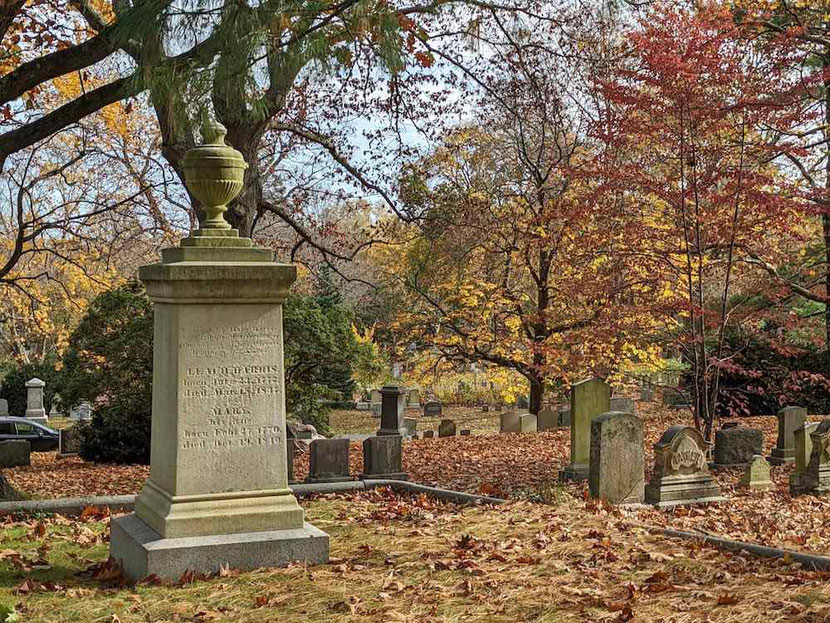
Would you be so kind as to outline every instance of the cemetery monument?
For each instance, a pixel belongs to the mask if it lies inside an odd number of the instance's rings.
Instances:
[[[594,378],[582,381],[573,385],[571,393],[571,440],[570,453],[571,463],[559,473],[560,480],[586,480],[589,476],[589,466],[591,423],[594,417],[610,411],[611,387],[602,380]]]
[[[152,574],[175,580],[188,570],[198,573],[216,572],[223,566],[244,569],[282,565],[295,560],[319,563],[328,561],[328,535],[304,521],[304,512],[287,485],[282,305],[297,274],[293,265],[275,263],[272,250],[256,247],[222,218],[228,202],[241,191],[246,164],[240,153],[224,144],[225,128],[210,122],[204,128],[205,144],[188,152],[183,160],[188,188],[204,207],[205,221],[178,246],[162,250],[162,262],[142,267],[139,274],[154,305],[153,395],[150,476],[135,503],[135,513],[111,520],[111,556],[121,563],[126,576],[135,579]]]

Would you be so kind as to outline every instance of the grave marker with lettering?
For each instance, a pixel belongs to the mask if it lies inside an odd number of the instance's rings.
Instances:
[[[571,462],[559,474],[561,480],[571,480],[576,481],[588,479],[589,473],[590,439],[590,427],[592,419],[599,415],[610,411],[611,387],[601,379],[589,379],[573,384],[571,394],[571,439],[570,452]]]
[[[210,573],[226,566],[243,569],[283,565],[295,559],[316,563],[328,561],[328,535],[304,521],[304,513],[287,484],[284,364],[283,359],[283,303],[296,276],[296,266],[275,263],[271,249],[255,247],[222,219],[225,206],[241,189],[245,164],[238,152],[224,145],[224,128],[215,123],[205,127],[206,144],[188,152],[183,161],[189,190],[201,201],[207,219],[177,247],[162,250],[162,263],[142,267],[139,274],[154,305],[154,357],[150,477],[135,502],[135,513],[111,520],[111,556],[120,562],[127,577],[135,579],[152,574],[175,580],[185,572]]]

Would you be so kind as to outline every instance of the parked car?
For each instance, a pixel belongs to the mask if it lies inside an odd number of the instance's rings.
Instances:
[[[58,449],[59,435],[58,431],[23,417],[0,417],[0,441],[13,440],[24,440],[30,442],[32,451],[43,452]]]

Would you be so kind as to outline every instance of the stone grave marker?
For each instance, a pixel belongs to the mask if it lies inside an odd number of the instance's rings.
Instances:
[[[775,486],[771,479],[771,473],[770,466],[766,459],[760,454],[755,454],[748,464],[740,480],[740,486],[751,490],[766,491],[775,488]]]
[[[810,435],[818,425],[818,422],[805,422],[805,424],[799,427],[794,430],[795,464],[795,469],[791,477],[795,476],[806,468],[809,463],[812,452],[812,441]]]
[[[81,440],[78,430],[73,426],[67,428],[59,429],[59,454],[62,456],[74,455],[80,453]]]
[[[424,416],[438,416],[442,415],[442,404],[438,401],[432,400],[425,403],[423,408],[423,412]]]
[[[287,478],[288,484],[296,484],[299,482],[294,475],[294,458],[295,450],[294,439],[288,436],[286,442],[286,456]]]
[[[366,411],[370,410],[371,406],[371,402],[362,401],[358,401],[355,406],[357,410],[362,411]]]
[[[802,425],[806,422],[807,412],[806,408],[795,406],[789,406],[780,410],[777,415],[778,423],[778,435],[776,445],[772,450],[770,457],[768,457],[770,463],[774,465],[779,465],[795,461],[794,430]]]
[[[69,416],[71,420],[87,420],[91,419],[92,415],[92,408],[90,403],[85,401],[71,408]]]
[[[641,419],[630,413],[622,412],[608,412],[591,420],[591,434],[589,480],[589,490],[592,498],[603,499],[612,504],[625,504],[642,503],[644,496],[644,466],[643,423]]]
[[[187,187],[201,203],[205,218],[177,247],[162,250],[162,262],[140,268],[139,275],[154,306],[154,341],[151,476],[135,500],[134,513],[111,519],[110,554],[130,580],[155,574],[164,579],[178,579],[186,570],[197,574],[217,572],[224,567],[248,569],[283,565],[295,560],[321,564],[329,560],[329,536],[304,521],[304,513],[288,486],[287,475],[282,305],[296,276],[296,266],[276,263],[271,249],[258,247],[229,226],[222,216],[228,202],[241,192],[246,165],[240,153],[224,144],[225,129],[217,123],[207,123],[203,132],[206,144],[188,151],[182,162]]]
[[[690,407],[689,400],[685,394],[677,389],[668,388],[663,391],[663,405],[675,409],[688,408]]]
[[[398,436],[369,437],[363,442],[364,464],[364,469],[360,479],[374,479],[408,480],[408,476],[402,470],[402,437]]]
[[[533,433],[537,432],[537,416],[532,414],[527,413],[519,416],[519,433]]]
[[[500,433],[515,433],[520,431],[520,417],[523,412],[515,411],[510,411],[500,415]]]
[[[25,440],[7,440],[5,441],[0,441],[0,468],[14,467],[19,466],[27,466],[31,464],[30,460],[31,446],[30,442]]]
[[[449,419],[442,419],[439,425],[438,432],[438,437],[452,437],[456,436],[456,425],[454,421]]]
[[[25,414],[26,418],[42,423],[48,423],[48,418],[44,406],[44,394],[45,382],[38,378],[31,378],[25,385],[27,389],[27,409]]]
[[[407,417],[403,419],[403,427],[407,436],[413,436],[417,434],[417,426],[418,420],[415,418],[411,418]]]
[[[640,386],[640,401],[651,402],[654,400],[654,390],[652,386],[648,385]]]
[[[610,401],[610,412],[616,412],[629,413],[636,416],[636,406],[633,399],[625,397],[612,397]]]
[[[8,416],[9,414],[8,402],[7,399],[0,399],[0,416]]]
[[[662,508],[680,505],[724,501],[719,485],[709,471],[706,459],[706,445],[700,433],[695,429],[688,426],[674,425],[669,428],[654,446],[655,462],[652,478],[646,488],[646,502]]]
[[[570,462],[559,474],[560,480],[571,480],[576,481],[588,479],[589,473],[590,438],[590,424],[592,419],[599,415],[610,411],[610,401],[611,389],[607,383],[600,379],[589,379],[573,384],[571,394],[571,429]]]
[[[378,436],[399,435],[406,435],[406,430],[403,425],[403,415],[405,408],[405,393],[399,386],[384,386],[380,391],[382,397],[381,418],[381,426],[377,433]]]
[[[413,388],[409,390],[407,397],[408,405],[412,407],[416,407],[420,406],[420,390],[416,388]]]
[[[737,423],[726,423],[720,430],[716,431],[714,453],[714,468],[729,467],[745,465],[752,461],[754,456],[763,453],[763,431],[742,426]]]
[[[808,494],[822,497],[830,494],[830,417],[818,423],[810,434],[812,449],[809,462],[805,469],[795,475],[790,481],[790,491],[792,495]]]
[[[316,439],[311,442],[310,447],[309,474],[305,481],[309,483],[342,482],[353,480],[349,473],[349,439]]]
[[[570,408],[562,408],[558,410],[559,426],[562,427],[571,427],[571,415]]]
[[[555,429],[559,427],[559,413],[549,409],[545,409],[540,411],[537,417],[537,429],[540,431]]]
[[[460,432],[460,436],[471,436],[472,434],[471,430],[469,429],[462,429]]]
[[[434,438],[435,434],[435,430],[427,430],[423,432],[423,438],[425,439],[429,439]]]

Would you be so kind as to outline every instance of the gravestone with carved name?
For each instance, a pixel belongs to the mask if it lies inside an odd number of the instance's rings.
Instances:
[[[646,502],[661,507],[722,501],[726,499],[722,494],[720,487],[709,471],[705,455],[706,445],[702,436],[696,429],[688,426],[674,425],[669,428],[654,446],[655,463],[651,479],[645,490]]]
[[[110,553],[130,579],[152,575],[175,580],[187,570],[197,573],[217,572],[224,567],[244,569],[278,566],[297,560],[319,563],[328,561],[328,535],[304,521],[304,513],[287,484],[284,362],[283,357],[283,304],[296,277],[296,266],[274,262],[272,250],[255,246],[224,221],[225,204],[241,191],[246,164],[239,153],[224,144],[225,129],[216,123],[205,127],[206,144],[188,152],[183,161],[188,189],[199,199],[206,218],[178,247],[163,249],[161,263],[141,267],[139,275],[154,306],[154,349],[150,476],[135,502],[134,513],[112,519]]]
[[[571,391],[571,430],[570,463],[559,474],[560,480],[571,480],[575,481],[588,479],[589,472],[590,438],[591,432],[590,425],[594,417],[610,411],[611,387],[601,379],[588,379],[573,385]]]

